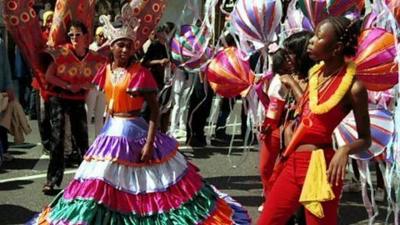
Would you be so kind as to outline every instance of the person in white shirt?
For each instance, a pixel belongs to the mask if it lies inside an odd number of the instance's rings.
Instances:
[[[103,93],[95,88],[92,88],[89,92],[87,98],[86,97],[87,115],[88,125],[92,124],[91,123],[92,117],[94,116],[95,137],[99,134],[101,129],[103,125],[104,119],[103,120],[105,109],[105,102],[104,93]],[[95,34],[95,40],[91,45],[90,43],[89,49],[93,51],[98,51],[106,41],[107,40],[104,35],[104,31],[103,27],[99,26],[101,27],[97,27]],[[88,126],[89,128],[90,130],[90,126]]]
[[[169,133],[176,138],[186,137],[186,122],[188,114],[189,96],[190,88],[193,83],[193,77],[196,74],[190,74],[179,68],[176,68],[174,76],[173,87],[173,102],[174,102],[170,120],[171,120],[170,128]]]

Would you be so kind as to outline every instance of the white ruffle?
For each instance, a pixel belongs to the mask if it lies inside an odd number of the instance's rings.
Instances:
[[[188,169],[188,165],[186,160],[183,155],[178,152],[174,157],[162,164],[157,164],[141,167],[130,167],[119,164],[117,162],[105,161],[98,161],[94,160],[90,161],[83,161],[75,175],[75,180],[86,180],[95,179],[102,180],[120,190],[134,194],[159,192],[165,190],[172,185],[176,184],[186,173]]]

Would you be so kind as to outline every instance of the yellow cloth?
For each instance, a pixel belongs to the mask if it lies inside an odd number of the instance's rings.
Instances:
[[[323,208],[321,202],[333,200],[335,196],[329,183],[326,173],[326,164],[324,154],[324,152],[321,148],[312,152],[310,161],[305,180],[303,186],[299,202],[304,205],[307,210],[319,218],[324,218],[324,213]]]

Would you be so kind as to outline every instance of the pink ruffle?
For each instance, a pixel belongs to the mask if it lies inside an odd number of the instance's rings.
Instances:
[[[159,192],[135,195],[116,189],[112,186],[100,180],[85,180],[81,182],[78,180],[73,180],[65,191],[64,194],[64,198],[68,200],[78,199],[94,199],[98,202],[100,202],[112,210],[113,210],[123,213],[129,213],[133,212],[142,215],[150,215],[156,213],[166,212],[177,208],[184,203],[192,199],[200,190],[204,186],[201,177],[196,172],[196,168],[190,165],[187,174],[178,182],[174,185],[170,187],[164,192]]]

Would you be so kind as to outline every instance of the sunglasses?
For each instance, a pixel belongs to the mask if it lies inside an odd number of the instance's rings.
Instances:
[[[79,37],[83,34],[81,33],[68,33],[68,36],[71,38],[75,37]]]

